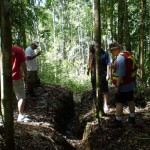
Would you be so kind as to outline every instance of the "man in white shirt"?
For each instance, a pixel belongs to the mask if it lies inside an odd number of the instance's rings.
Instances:
[[[34,50],[37,49],[38,45],[39,47],[39,42],[36,40],[35,40],[31,42],[30,46],[28,46],[25,50],[26,61],[28,74],[27,90],[27,92],[30,96],[34,96],[34,87],[38,86],[40,84],[40,80],[38,76],[37,70],[37,66],[36,57],[41,55],[41,51],[39,51],[38,50],[37,55]]]

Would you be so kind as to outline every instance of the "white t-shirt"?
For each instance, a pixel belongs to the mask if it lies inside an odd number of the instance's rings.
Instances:
[[[35,58],[31,60],[26,60],[27,67],[27,71],[37,71],[37,65],[36,58]],[[35,53],[35,51],[30,47],[32,46],[28,46],[25,50],[25,55],[26,57],[31,56],[37,55]]]

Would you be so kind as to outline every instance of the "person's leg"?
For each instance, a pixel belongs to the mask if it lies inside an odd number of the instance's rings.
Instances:
[[[122,93],[117,93],[116,95],[115,93],[116,107],[116,116],[111,125],[109,126],[112,128],[118,128],[122,127],[122,123],[121,119],[122,121],[123,107],[123,103],[124,99],[123,98],[124,94]]]
[[[27,93],[32,96],[33,94],[34,96],[34,86],[35,78],[34,71],[28,71],[28,75],[27,84]]]
[[[104,112],[107,112],[109,108],[108,107],[109,96],[108,92],[103,92],[104,105]]]
[[[134,114],[134,116],[132,115],[134,118],[135,114],[135,102],[133,101],[128,101],[128,103],[130,114]]]
[[[19,114],[23,114],[24,110],[24,105],[25,101],[24,103],[25,98],[25,94],[24,85],[23,81],[21,79],[19,80],[13,81],[13,87],[16,97],[18,101],[18,110]]]
[[[134,126],[135,126],[135,107],[134,96],[133,98],[134,92],[132,91],[128,93],[128,103],[130,115],[129,116],[129,123]]]
[[[24,113],[25,99],[25,93],[24,84],[22,80],[22,79],[14,81],[13,82],[13,87],[16,97],[18,101],[18,112],[19,112],[17,121],[30,121],[30,119],[26,118],[24,114],[22,113]]]
[[[21,99],[19,99],[18,102],[18,110],[19,114],[22,114],[22,116],[24,112],[25,100]]]
[[[102,77],[102,83],[101,87],[103,94],[103,107],[105,114],[108,110],[108,106],[109,96],[108,90],[109,92],[108,87],[108,80],[107,82],[106,77]]]
[[[36,70],[34,74],[35,78],[35,83],[34,87],[36,87],[40,86],[41,82],[40,81],[40,77],[39,79],[38,72]]]

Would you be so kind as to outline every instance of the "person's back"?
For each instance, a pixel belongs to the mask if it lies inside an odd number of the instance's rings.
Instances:
[[[110,61],[109,54],[101,48],[101,57],[100,55],[101,61],[101,73],[102,77],[107,77],[105,76],[109,73],[106,71],[111,71],[107,69],[109,68],[106,68],[111,65]],[[92,63],[94,67],[94,71],[96,71],[96,61],[95,63],[96,59],[95,61],[95,55]]]
[[[12,79],[15,80],[21,79],[22,76],[20,68],[22,63],[26,61],[26,59],[23,51],[22,48],[21,48],[17,46],[12,46]]]
[[[116,61],[117,61],[116,68],[117,68],[116,73],[117,76],[122,76],[126,79],[127,78],[126,73],[127,69],[126,71],[126,64],[127,66],[126,62],[125,57],[121,55],[118,55]],[[135,89],[136,81],[137,80],[134,80],[128,83],[121,84],[119,91],[120,89],[120,92],[124,92],[133,91]]]

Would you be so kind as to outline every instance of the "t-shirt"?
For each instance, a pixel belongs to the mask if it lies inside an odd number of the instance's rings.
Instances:
[[[93,72],[94,70],[93,64],[94,54],[92,53],[90,53],[89,66],[89,70]]]
[[[107,66],[110,66],[111,65],[109,56],[107,52],[103,50],[101,52],[101,73],[102,77],[105,77],[107,74]],[[96,65],[95,61],[95,57],[94,55],[93,63],[94,69],[94,73],[96,69],[96,67],[95,63]]]
[[[19,47],[15,46],[12,46],[12,80],[17,80],[21,79],[22,76],[20,68],[22,63],[26,61],[25,55],[23,49]]]
[[[31,60],[26,60],[27,67],[27,71],[37,71],[37,67],[36,58],[35,58]],[[36,55],[34,50],[33,50],[31,46],[28,46],[25,51],[25,55],[27,59],[28,56],[35,56]]]
[[[117,76],[121,76],[124,77],[125,76],[126,68],[125,60],[124,56],[120,55],[118,55],[116,61],[117,61],[116,64],[117,62],[116,70],[116,74]],[[121,85],[119,90],[121,91],[119,92],[126,92],[133,91],[134,90],[136,85],[135,82],[135,81],[132,82],[127,84]]]

